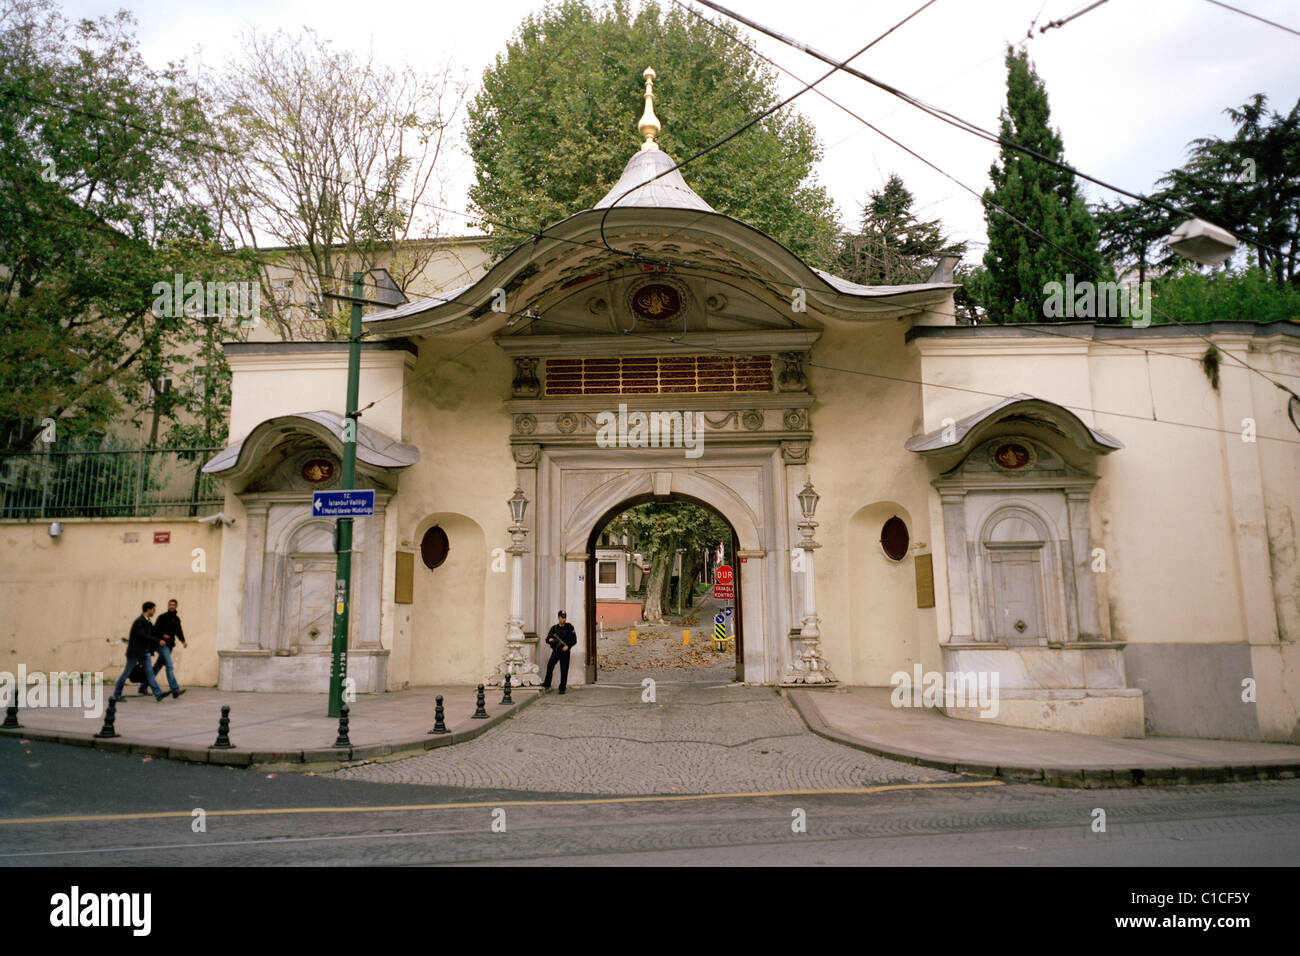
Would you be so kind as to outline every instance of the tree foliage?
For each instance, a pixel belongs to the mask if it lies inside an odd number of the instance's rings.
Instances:
[[[274,330],[284,339],[338,338],[346,335],[349,306],[321,294],[350,292],[350,274],[384,264],[401,290],[420,277],[435,250],[433,244],[409,241],[436,237],[440,229],[445,159],[465,90],[448,66],[428,75],[408,66],[395,68],[331,47],[328,41],[307,29],[300,35],[245,33],[239,57],[213,82],[213,109],[228,151],[207,157],[205,179],[220,228],[242,246],[262,251],[262,301]],[[294,302],[287,302],[271,288],[268,267],[275,263],[296,269]]]
[[[1268,111],[1266,95],[1258,92],[1243,106],[1224,110],[1236,128],[1231,138],[1199,137],[1188,144],[1188,162],[1163,176],[1151,197],[1213,223],[1235,234],[1268,281],[1277,287],[1300,288],[1300,175],[1300,99],[1286,115]],[[1105,253],[1145,274],[1148,262],[1164,271],[1183,261],[1162,242],[1184,218],[1152,204],[1119,202],[1096,209]]]
[[[0,449],[26,450],[41,431],[44,418],[56,419],[58,439],[101,434],[128,409],[140,409],[179,349],[197,334],[192,321],[179,309],[168,315],[153,315],[153,286],[180,274],[205,281],[246,277],[247,263],[225,252],[195,190],[193,170],[208,147],[209,128],[198,100],[184,88],[181,68],[150,69],[140,57],[130,14],[69,23],[50,0],[5,0],[0,7],[0,272],[5,278],[0,299]]]
[[[1261,268],[1254,266],[1241,270],[1217,270],[1208,276],[1188,264],[1161,278],[1154,286],[1152,319],[1153,323],[1169,323],[1171,315],[1177,322],[1246,321],[1264,322],[1285,321],[1300,321],[1300,290],[1289,285],[1277,286]]]
[[[468,139],[476,170],[469,197],[484,217],[516,228],[493,228],[493,251],[499,255],[542,227],[593,206],[612,187],[641,141],[634,131],[643,106],[643,69],[655,68],[655,111],[664,127],[657,143],[678,162],[714,142],[778,101],[774,73],[743,46],[678,8],[664,11],[653,1],[633,12],[630,0],[613,0],[603,7],[579,0],[567,0],[523,20],[506,50],[484,74],[482,88],[469,106]],[[822,150],[810,121],[787,107],[684,169],[691,187],[719,211],[751,224],[782,242],[815,266],[830,267],[835,257],[836,226],[833,203],[813,172]]]
[[[714,511],[689,502],[655,503],[634,506],[613,519],[607,528],[621,535],[626,534],[638,541],[650,565],[643,618],[648,621],[660,621],[667,606],[673,565],[677,549],[683,549],[683,563],[679,586],[688,588],[700,571],[702,550],[715,548],[721,540],[729,549],[731,540],[731,529]]]
[[[913,209],[914,197],[897,173],[891,175],[881,189],[871,192],[863,207],[858,232],[846,234],[842,237],[837,273],[844,278],[864,284],[888,285],[923,282],[930,276],[938,260],[945,256],[961,257],[966,251],[966,242],[954,242],[944,234],[940,220],[921,220]]]
[[[989,247],[983,258],[989,274],[984,305],[996,322],[1041,322],[1045,284],[1073,274],[1076,282],[1105,280],[1109,274],[1098,251],[1097,227],[1077,190],[1073,175],[1004,145],[998,161],[990,169],[992,187],[984,192]],[[1007,49],[1007,103],[1000,120],[1000,136],[1059,162],[1065,151],[1060,134],[1049,126],[1050,112],[1046,90],[1024,50]],[[1041,238],[987,204],[991,201],[1037,232]]]

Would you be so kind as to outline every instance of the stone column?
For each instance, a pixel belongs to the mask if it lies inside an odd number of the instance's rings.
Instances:
[[[836,682],[828,666],[820,653],[820,630],[816,607],[814,553],[820,546],[813,538],[813,532],[818,523],[806,517],[797,524],[802,536],[798,546],[802,551],[801,559],[804,566],[804,597],[802,623],[799,634],[801,650],[782,680],[782,684],[830,684]]]
[[[262,616],[264,563],[266,559],[266,545],[269,504],[265,502],[244,502],[248,523],[245,541],[244,571],[240,641],[237,650],[246,651],[259,649],[259,625]]]
[[[1076,596],[1078,629],[1077,641],[1099,641],[1101,637],[1098,609],[1096,585],[1091,566],[1090,494],[1088,490],[1071,490],[1066,493],[1074,584],[1074,592]]]
[[[510,675],[512,686],[533,686],[541,683],[537,664],[530,662],[525,650],[523,624],[523,595],[524,591],[523,566],[523,556],[527,550],[525,543],[527,529],[521,524],[514,524],[509,529],[513,544],[506,551],[512,555],[512,572],[510,613],[507,623],[505,656],[489,679],[491,685],[503,684],[506,673]]]
[[[968,643],[975,640],[972,619],[970,580],[965,518],[965,491],[945,491],[940,492],[943,515],[951,629],[950,642],[955,644]]]

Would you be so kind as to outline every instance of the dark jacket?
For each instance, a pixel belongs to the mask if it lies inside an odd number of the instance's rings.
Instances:
[[[164,641],[169,649],[175,646],[176,639],[185,640],[178,613],[169,610],[159,616],[155,625],[156,632],[163,637]]]
[[[127,655],[130,659],[140,657],[153,652],[159,646],[160,640],[155,631],[154,624],[142,614],[133,622],[128,642]]]
[[[577,636],[574,627],[566,621],[562,624],[556,624],[549,631],[547,637],[547,643],[558,649],[557,641],[570,648],[577,644]]]

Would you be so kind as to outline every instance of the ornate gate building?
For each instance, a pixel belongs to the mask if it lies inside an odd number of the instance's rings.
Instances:
[[[356,520],[349,668],[360,693],[501,677],[534,681],[538,637],[564,608],[581,636],[588,624],[596,531],[627,503],[675,498],[703,502],[727,519],[737,539],[745,682],[887,685],[898,671],[996,672],[1001,682],[1000,722],[1134,737],[1150,732],[1279,740],[1300,739],[1300,600],[1294,516],[1300,511],[1300,445],[1272,391],[1225,363],[1215,391],[1193,361],[1205,344],[1179,329],[1055,325],[1051,336],[1030,327],[957,326],[950,272],[916,285],[867,288],[814,269],[766,234],[710,208],[654,143],[659,127],[649,108],[639,129],[645,140],[604,200],[526,240],[466,287],[368,315],[362,354],[357,484],[377,490],[376,516]],[[225,347],[234,376],[230,447],[206,466],[228,480],[226,512],[237,519],[222,543],[220,684],[233,689],[324,689],[328,671],[330,526],[311,516],[311,491],[338,485],[347,343],[231,343]],[[1227,323],[1210,330],[1219,349],[1282,375],[1300,375],[1300,336],[1294,326]],[[573,680],[595,677],[590,643],[578,644]],[[518,489],[529,504],[517,526],[506,503]],[[1243,443],[1236,423],[1253,419],[1261,439]],[[1259,685],[1259,702],[1241,700],[1244,679]],[[1190,684],[1203,698],[1193,710],[1182,693]],[[1159,337],[1158,355],[1140,346]]]

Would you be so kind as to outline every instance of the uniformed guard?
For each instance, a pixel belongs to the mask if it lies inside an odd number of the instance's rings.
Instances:
[[[557,622],[549,631],[545,640],[553,649],[547,667],[545,679],[542,685],[545,689],[551,687],[552,676],[557,662],[560,666],[560,677],[559,694],[565,694],[571,649],[577,642],[576,630],[567,622],[565,613],[562,609],[557,616]]]

